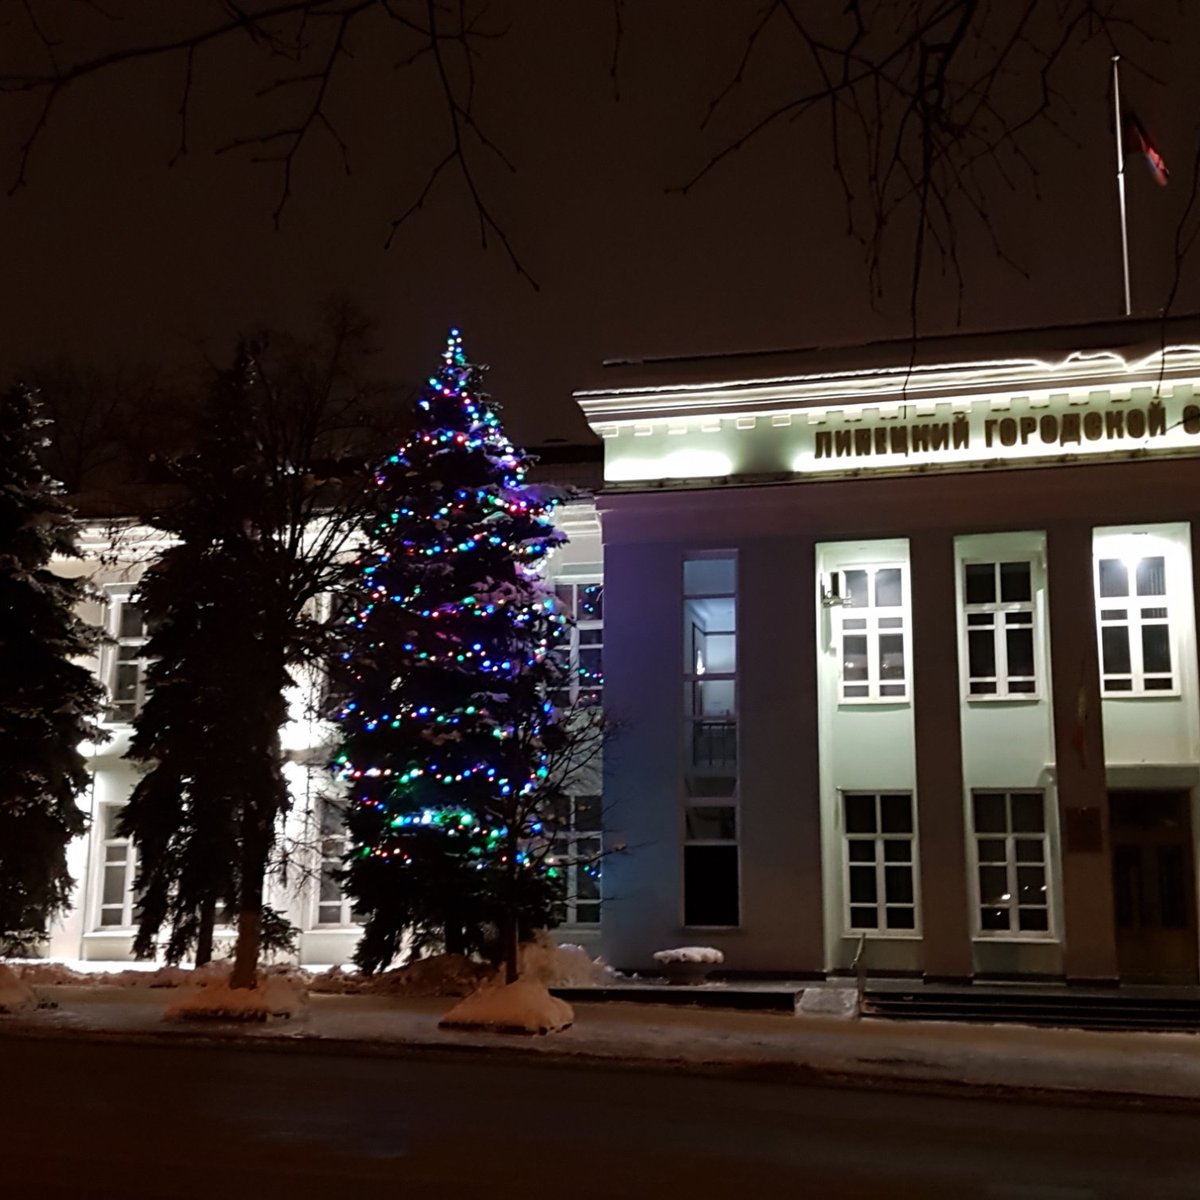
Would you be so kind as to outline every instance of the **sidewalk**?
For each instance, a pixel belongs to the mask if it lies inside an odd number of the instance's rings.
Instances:
[[[174,990],[42,985],[34,991],[57,1006],[20,1016],[0,1016],[0,1060],[6,1037],[100,1038],[129,1042],[172,1039],[331,1053],[377,1054],[485,1052],[583,1064],[742,1074],[763,1078],[912,1089],[945,1093],[998,1092],[1102,1104],[1121,1103],[1200,1107],[1200,1037],[1173,1033],[1118,1033],[824,1018],[643,1004],[575,1003],[576,1024],[562,1033],[540,1038],[440,1030],[436,1021],[455,1002],[444,998],[405,999],[344,995],[311,995],[306,1017],[270,1024],[167,1022],[161,1018]]]

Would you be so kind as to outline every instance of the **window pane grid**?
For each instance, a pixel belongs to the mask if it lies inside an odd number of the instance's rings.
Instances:
[[[684,801],[682,825],[683,919],[684,926],[734,928],[740,924],[739,818],[737,796],[738,729],[737,716],[737,561],[733,554],[687,556],[683,563],[683,665]]]
[[[316,925],[325,927],[334,926],[342,927],[358,924],[353,912],[353,902],[343,891],[340,874],[345,865],[344,859],[349,846],[349,838],[346,831],[344,810],[339,804],[327,802],[319,806],[319,867],[317,885]]]
[[[1050,912],[1050,867],[1044,793],[1035,791],[1010,793],[977,791],[972,794],[972,818],[976,852],[975,882],[979,936],[990,936],[1047,938],[1052,935]]]
[[[597,581],[561,582],[554,585],[558,608],[574,621],[555,654],[564,673],[557,687],[550,690],[550,701],[560,708],[568,708],[574,705],[598,706],[602,703],[603,687],[603,583]]]
[[[597,925],[600,921],[602,844],[601,818],[602,804],[599,795],[570,795],[563,798],[560,824],[553,837],[547,864],[562,871],[565,877],[564,899],[558,909],[558,919],[565,925]]]
[[[842,702],[902,701],[908,698],[909,650],[903,567],[892,565],[842,569],[836,573],[841,604],[839,611],[840,693]]]
[[[135,889],[136,869],[136,852],[131,840],[117,835],[117,821],[122,805],[106,804],[102,809],[100,823],[104,838],[101,848],[100,876],[96,923],[101,929],[131,929],[135,923],[136,893]]]
[[[911,793],[843,793],[845,858],[845,900],[847,928],[850,932],[868,932],[913,935],[917,932],[917,904],[915,862],[915,836]]]
[[[146,659],[143,652],[147,637],[144,615],[139,607],[133,603],[127,591],[108,592],[108,633],[112,641],[106,652],[105,684],[109,693],[108,720],[115,723],[130,723],[137,714],[146,699]]]
[[[1035,643],[1034,574],[1032,559],[1013,560],[963,564],[963,607],[966,629],[966,689],[968,697],[1025,698],[1035,696],[1038,690]]]
[[[1114,695],[1149,695],[1175,691],[1171,629],[1166,594],[1167,588],[1165,558],[1161,555],[1144,557],[1130,564],[1121,559],[1104,558],[1097,560],[1097,590],[1100,601],[1098,616],[1102,693]]]

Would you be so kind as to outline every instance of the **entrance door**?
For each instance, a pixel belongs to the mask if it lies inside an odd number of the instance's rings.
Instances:
[[[1187,792],[1144,791],[1109,793],[1110,827],[1118,968],[1123,982],[1174,984],[1197,983],[1196,887],[1194,875],[1189,796]]]

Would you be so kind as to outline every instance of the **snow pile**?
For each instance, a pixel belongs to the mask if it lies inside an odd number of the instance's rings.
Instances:
[[[370,989],[370,982],[356,971],[352,972],[345,971],[337,964],[322,972],[313,974],[308,981],[309,994],[359,994]]]
[[[519,948],[519,977],[551,987],[573,987],[604,986],[619,978],[618,973],[600,959],[593,960],[582,946],[571,944],[556,944],[548,931],[538,930],[531,942],[523,943]]]
[[[17,974],[13,968],[0,963],[0,1014],[14,1014],[28,1011],[37,1007],[37,1001],[30,987]]]
[[[40,986],[71,986],[149,988],[168,988],[184,986],[205,980],[227,977],[231,968],[231,962],[220,961],[195,969],[173,966],[157,966],[147,964],[118,971],[90,970],[81,971],[59,962],[18,963],[15,968],[18,975],[27,983]]]
[[[712,947],[696,946],[687,946],[662,950],[654,953],[653,958],[662,966],[667,982],[673,985],[697,985],[703,983],[712,967],[720,964],[725,960],[722,952]]]
[[[226,979],[201,983],[195,987],[184,989],[164,1013],[165,1019],[203,1019],[249,1021],[265,1021],[272,1018],[285,1019],[306,1015],[307,995],[303,982],[283,974],[260,974],[254,989],[232,989]]]
[[[519,979],[513,984],[490,983],[484,985],[454,1006],[439,1022],[441,1028],[483,1030],[504,1033],[544,1034],[565,1029],[573,1023],[574,1013],[567,1003],[550,995],[545,985],[530,980]]]
[[[665,966],[673,964],[703,964],[714,965],[723,963],[724,957],[721,951],[712,947],[689,946],[658,951],[653,954],[654,960]]]
[[[95,976],[91,973],[82,973],[58,962],[38,962],[36,963],[22,963],[10,968],[17,976],[27,984],[44,985],[68,985],[91,984],[95,982]]]
[[[462,955],[452,954],[439,954],[411,961],[404,966],[375,976],[362,989],[377,995],[408,996],[466,996],[492,973],[492,968]]]

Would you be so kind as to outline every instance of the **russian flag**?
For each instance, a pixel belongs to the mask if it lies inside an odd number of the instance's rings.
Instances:
[[[1126,153],[1142,155],[1153,177],[1160,186],[1166,186],[1168,182],[1169,172],[1164,159],[1135,113],[1127,110],[1123,118],[1123,131]]]

